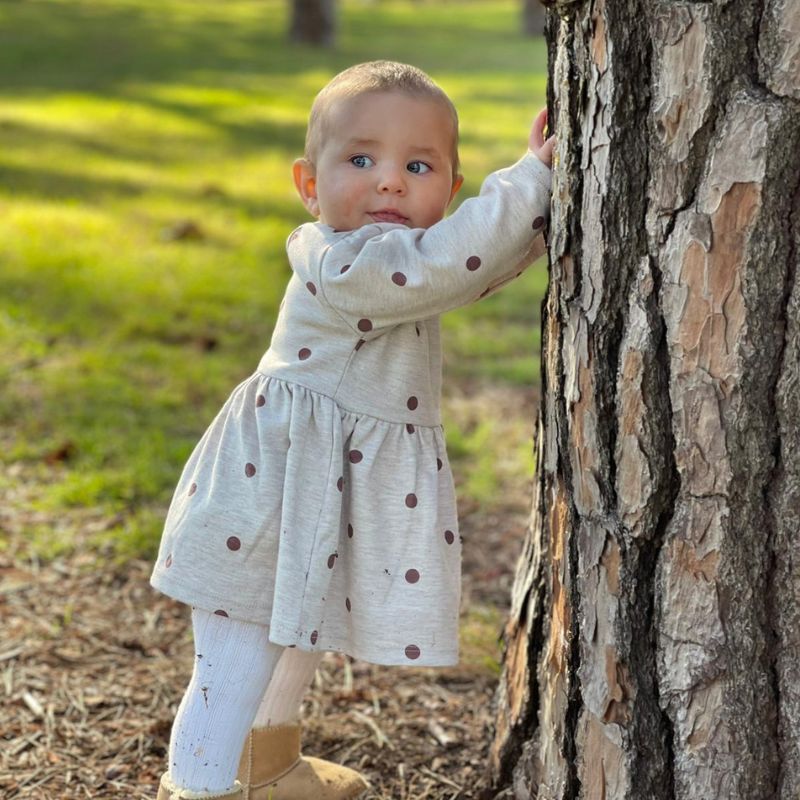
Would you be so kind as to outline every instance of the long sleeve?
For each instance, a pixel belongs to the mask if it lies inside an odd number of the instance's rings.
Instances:
[[[478,196],[467,200],[453,214],[427,229],[409,229],[403,226],[383,224],[369,225],[335,239],[324,250],[316,264],[309,264],[325,302],[355,331],[374,336],[387,327],[436,315],[479,299],[513,278],[542,252],[541,233],[549,211],[550,170],[529,151],[517,164],[487,176]]]

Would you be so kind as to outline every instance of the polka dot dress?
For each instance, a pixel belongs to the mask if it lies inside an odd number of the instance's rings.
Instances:
[[[317,222],[299,227],[286,244],[293,271],[269,348],[256,371],[233,391],[189,458],[171,504],[150,583],[165,594],[219,615],[268,625],[270,641],[303,649],[339,651],[378,664],[447,665],[457,663],[461,549],[454,490],[440,419],[441,359],[438,314],[474,301],[512,279],[542,251],[541,237],[549,207],[550,171],[530,153],[512,167],[488,177],[479,197],[464,203],[454,215],[426,230],[383,223],[341,233]]]

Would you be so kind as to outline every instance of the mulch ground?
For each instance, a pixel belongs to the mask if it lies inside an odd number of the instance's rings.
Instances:
[[[0,534],[7,544],[0,556],[0,613],[3,623],[0,651],[2,745],[0,749],[0,797],[51,800],[122,798],[153,800],[165,764],[171,724],[191,672],[193,655],[188,609],[149,588],[150,562],[134,560],[118,567],[102,554],[77,546],[72,554],[41,564],[25,547],[25,530],[48,519],[25,500],[25,471],[18,468],[14,488],[0,504]],[[362,770],[373,785],[365,800],[489,798],[484,779],[496,678],[490,670],[475,664],[443,669],[385,668],[329,654],[323,662],[304,703],[304,751]],[[504,507],[489,514],[474,506],[459,508],[464,539],[464,611],[467,605],[493,606],[505,615],[514,568],[527,521],[528,495],[525,483],[504,489]],[[506,398],[509,412],[532,414],[532,399],[524,394]],[[105,523],[89,510],[76,510],[86,530],[96,530]],[[491,398],[496,415],[498,397]]]

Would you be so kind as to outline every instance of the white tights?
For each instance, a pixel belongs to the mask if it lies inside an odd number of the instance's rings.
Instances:
[[[182,788],[198,792],[223,792],[233,787],[244,742],[251,727],[281,724],[294,719],[298,714],[304,691],[311,681],[322,655],[281,647],[268,641],[268,627],[220,616],[192,607],[192,617],[195,651],[194,670],[173,725],[169,749],[169,772],[171,781]]]
[[[254,727],[264,727],[280,725],[297,719],[305,692],[313,680],[323,654],[318,652],[307,652],[292,648],[285,648],[279,660],[260,705],[254,723]]]

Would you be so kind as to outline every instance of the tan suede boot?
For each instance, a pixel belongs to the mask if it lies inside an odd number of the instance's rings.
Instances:
[[[182,789],[174,784],[169,778],[168,773],[164,773],[161,777],[156,800],[243,800],[243,788],[240,782],[237,780],[233,789],[222,793],[217,793],[197,792],[186,789]]]
[[[369,787],[364,778],[355,770],[315,758],[302,756],[300,750],[300,725],[282,725],[273,727],[252,728],[247,738],[240,763],[238,779],[244,787],[243,800],[347,800],[357,797]]]

